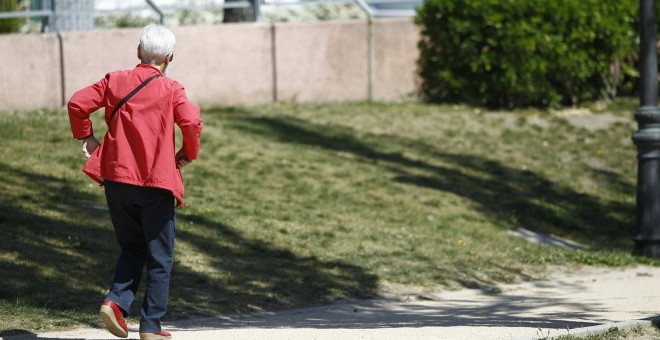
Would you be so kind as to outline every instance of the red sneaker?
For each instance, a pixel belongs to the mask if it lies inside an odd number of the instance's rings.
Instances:
[[[161,330],[161,331],[157,333],[153,333],[141,332],[139,333],[140,337],[141,340],[170,340],[172,337],[170,333]]]
[[[128,330],[121,309],[113,302],[109,300],[105,300],[100,309],[100,314],[101,318],[105,325],[107,330],[114,335],[118,337],[124,338],[128,338]]]

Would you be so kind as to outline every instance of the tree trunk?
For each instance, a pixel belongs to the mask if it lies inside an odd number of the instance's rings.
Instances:
[[[223,22],[226,23],[245,22],[249,22],[254,21],[254,9],[251,7],[247,8],[228,8],[224,9],[224,13]],[[228,3],[233,1],[227,1]]]

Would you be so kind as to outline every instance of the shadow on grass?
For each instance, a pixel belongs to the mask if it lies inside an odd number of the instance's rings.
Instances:
[[[652,326],[655,330],[660,331],[660,316],[658,317],[652,318],[648,318],[646,319],[651,319],[651,328]]]
[[[95,197],[78,190],[67,180],[39,174],[0,163],[0,173],[5,191],[0,199],[0,274],[2,280],[0,287],[0,301],[15,305],[11,311],[6,311],[4,305],[0,312],[9,315],[24,311],[25,307],[39,309],[28,313],[38,319],[43,317],[43,310],[48,310],[49,317],[56,319],[74,319],[75,323],[89,324],[88,319],[78,318],[81,314],[71,314],[70,311],[96,312],[96,303],[92,303],[93,308],[87,303],[99,301],[99,287],[104,286],[110,264],[107,254],[111,249],[108,237],[114,237],[110,229],[99,229],[98,224],[103,214],[98,211],[81,208],[81,202],[95,202]]]
[[[361,268],[333,261],[321,261],[313,257],[301,257],[287,250],[274,248],[263,241],[247,239],[231,227],[196,215],[178,217],[179,225],[192,221],[195,225],[185,230],[177,229],[177,238],[193,245],[196,250],[212,255],[201,272],[179,264],[174,267],[172,288],[186,287],[173,295],[184,298],[172,306],[172,314],[177,315],[193,312],[199,315],[212,315],[265,310],[274,310],[290,307],[297,307],[334,302],[339,299],[351,297],[364,298],[374,297],[377,284],[375,276],[364,272]]]
[[[587,244],[595,249],[629,248],[633,234],[634,220],[634,204],[603,200],[597,197],[578,192],[567,186],[552,181],[534,172],[511,167],[500,161],[478,156],[450,153],[417,140],[409,140],[394,136],[371,136],[361,139],[349,128],[313,124],[293,117],[256,117],[238,115],[228,117],[229,123],[244,131],[289,143],[295,143],[358,155],[361,161],[379,166],[390,173],[395,181],[456,194],[474,202],[480,211],[495,219],[498,223],[514,229],[521,228],[568,237]],[[597,180],[605,180],[609,183],[614,183],[617,190],[623,194],[634,193],[634,188],[616,173],[593,169],[591,175]],[[379,150],[381,145],[395,145],[397,149],[430,156],[432,163],[412,159],[399,152],[385,152]],[[452,166],[435,165],[440,163]]]
[[[44,323],[52,324],[54,319],[62,327],[74,324],[98,326],[98,307],[111,280],[118,249],[107,211],[103,210],[102,196],[87,193],[65,179],[41,174],[0,163],[0,175],[3,179],[2,187],[9,188],[0,201],[0,275],[0,315],[18,317],[16,325],[3,316],[5,327],[31,327],[20,321],[23,317],[42,328]],[[208,265],[200,268],[186,268],[177,262],[173,271],[170,313],[169,318],[183,318],[187,316],[211,316],[240,311],[269,310],[331,302],[344,297],[370,297],[375,295],[376,277],[367,273],[363,269],[338,262],[323,261],[313,257],[301,257],[287,250],[274,247],[265,242],[249,239],[230,226],[209,220],[202,216],[179,216],[179,223],[195,222],[194,229],[178,228],[177,239],[188,243],[199,253],[212,260]],[[22,329],[0,329],[1,335],[20,334]],[[141,302],[139,297],[133,305],[132,314],[137,316]],[[216,237],[206,237],[204,233],[212,230]]]

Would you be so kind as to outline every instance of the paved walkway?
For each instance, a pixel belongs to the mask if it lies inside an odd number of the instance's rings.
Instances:
[[[341,304],[273,313],[262,313],[223,318],[208,318],[167,323],[165,329],[172,332],[174,340],[224,339],[233,340],[263,339],[270,340],[324,340],[483,339],[536,339],[589,331],[595,326],[653,318],[660,316],[660,268],[648,267],[636,267],[625,269],[592,268],[566,276],[545,281],[499,286],[500,291],[465,290],[424,295],[415,294],[385,299],[346,302]],[[11,340],[44,339],[116,339],[103,329],[81,329],[69,331],[7,337]],[[130,325],[130,339],[138,339],[137,324]]]

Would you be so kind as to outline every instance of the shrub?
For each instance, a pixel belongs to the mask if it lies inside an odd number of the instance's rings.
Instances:
[[[0,33],[14,33],[19,31],[21,24],[21,19],[17,18],[9,18],[5,19],[0,19]],[[12,12],[18,9],[18,0],[10,0],[8,1],[4,1],[0,2],[0,12]]]
[[[95,18],[95,27],[100,28],[118,28],[143,27],[150,23],[158,22],[158,18],[154,15],[144,16],[138,14],[128,13],[117,15],[114,14],[99,16]]]
[[[607,88],[606,83],[611,83],[612,65],[621,58],[634,54],[637,47],[637,34],[634,25],[637,13],[636,0],[606,1],[590,0],[426,0],[418,11],[416,22],[421,28],[419,70],[422,81],[422,95],[432,102],[457,101],[495,107],[574,105],[582,101],[598,98]]]

